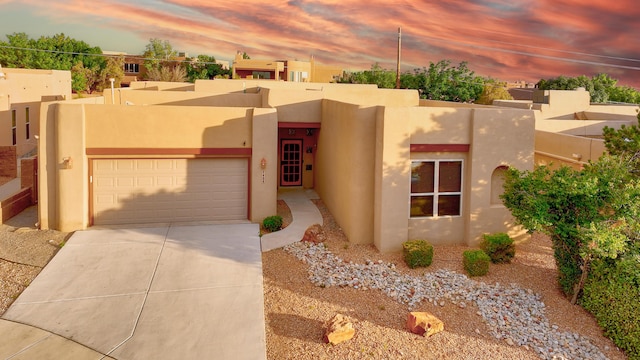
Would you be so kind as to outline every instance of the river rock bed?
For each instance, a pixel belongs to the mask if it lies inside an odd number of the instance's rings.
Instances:
[[[332,253],[321,243],[298,242],[285,247],[285,251],[293,255],[308,266],[309,280],[318,287],[349,287],[355,289],[378,289],[393,299],[408,306],[410,311],[423,301],[440,306],[448,302],[464,308],[473,302],[478,308],[477,314],[487,325],[491,335],[511,346],[519,346],[535,352],[543,359],[606,359],[605,355],[586,338],[578,334],[559,330],[559,326],[551,324],[545,315],[545,305],[538,294],[515,285],[488,284],[470,279],[466,275],[445,269],[429,272],[420,277],[404,274],[396,270],[396,264],[369,260],[364,263],[347,262]]]

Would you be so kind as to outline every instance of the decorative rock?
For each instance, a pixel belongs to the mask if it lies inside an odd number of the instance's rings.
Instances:
[[[316,243],[320,243],[324,241],[325,239],[321,226],[319,224],[315,224],[313,225],[312,225],[306,230],[304,235],[301,241]]]
[[[442,321],[433,315],[427,312],[412,312],[408,314],[407,323],[407,328],[413,333],[427,337],[429,337],[435,334],[444,330],[444,325]]]
[[[355,330],[349,318],[345,316],[337,313],[334,317],[325,324],[325,328],[324,341],[331,344],[335,345],[340,343],[351,339],[355,334]]]

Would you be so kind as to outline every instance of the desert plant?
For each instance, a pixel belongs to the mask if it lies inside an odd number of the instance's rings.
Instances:
[[[510,263],[515,254],[515,248],[514,241],[505,233],[497,233],[495,234],[486,234],[482,237],[484,238],[480,246],[483,251],[490,257],[492,263]]]
[[[491,258],[483,251],[479,249],[475,250],[470,250],[464,251],[463,256],[463,264],[465,269],[470,276],[482,276],[488,274],[489,265]]]
[[[407,265],[411,268],[422,267],[426,267],[431,265],[433,257],[433,247],[428,241],[424,240],[410,240],[403,243],[403,251],[404,259]]]
[[[272,232],[277,231],[281,229],[283,224],[283,220],[281,216],[277,215],[273,215],[275,216],[270,216],[265,218],[263,221],[263,226],[267,231]]]

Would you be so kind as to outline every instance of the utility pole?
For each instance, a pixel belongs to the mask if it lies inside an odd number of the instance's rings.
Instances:
[[[400,89],[400,74],[401,54],[401,29],[399,26],[398,31],[398,39],[397,60],[397,64],[396,83],[396,89]]]

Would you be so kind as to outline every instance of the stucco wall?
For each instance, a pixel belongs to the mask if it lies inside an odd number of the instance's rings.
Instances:
[[[508,232],[517,238],[524,234],[521,228],[511,226],[512,220],[509,212],[503,205],[492,203],[492,176],[495,169],[501,166],[514,166],[521,169],[533,169],[534,114],[530,111],[496,109],[444,108],[421,107],[417,108],[384,108],[376,123],[375,196],[374,209],[374,243],[380,251],[396,251],[401,249],[401,243],[409,239],[422,238],[438,244],[461,244],[476,245],[483,233]],[[463,160],[463,194],[461,216],[409,218],[409,209],[411,164],[411,160],[433,160],[438,159]],[[469,144],[469,152],[411,152],[411,144]]]
[[[564,165],[570,166],[579,169],[581,166],[589,161],[594,161],[604,154],[606,150],[603,140],[550,132],[542,131],[537,130],[535,134],[535,161],[536,165],[548,165],[554,168]]]
[[[114,89],[115,96],[112,103],[111,92],[105,90],[104,95],[106,104],[135,105],[164,105],[187,106],[207,106],[230,107],[262,107],[262,99],[260,95],[255,93],[210,94],[209,93],[188,91],[148,91],[126,89]]]
[[[322,127],[319,134],[318,149],[316,156],[316,177],[315,188],[344,231],[351,243],[373,243],[373,219],[374,181],[373,177],[375,148],[375,123],[377,107],[368,107],[325,100],[322,104],[323,118]]]
[[[253,221],[259,221],[266,216],[275,214],[277,186],[276,170],[277,156],[277,118],[274,109],[229,108],[162,106],[133,106],[74,104],[70,102],[50,105],[47,110],[47,116],[43,116],[44,131],[41,138],[40,182],[42,191],[40,195],[40,215],[42,228],[50,228],[68,231],[86,228],[88,224],[89,205],[88,162],[87,149],[98,151],[103,155],[91,155],[91,158],[108,157],[146,157],[171,156],[190,157],[197,156],[197,150],[203,148],[232,149],[251,149],[250,164],[250,186],[252,193],[249,218]],[[192,155],[174,155],[171,149],[195,150]],[[260,160],[264,157],[271,166],[266,168],[263,182]],[[153,154],[139,155],[137,149],[153,149]],[[65,163],[64,159],[71,159],[71,167]],[[131,150],[130,156],[122,149]]]
[[[531,111],[495,109],[475,109],[473,118],[472,139],[469,157],[469,181],[466,187],[469,198],[468,202],[469,212],[466,240],[467,245],[476,246],[482,239],[482,235],[487,233],[506,232],[513,238],[520,240],[526,238],[526,232],[520,227],[513,226],[513,219],[508,209],[501,204],[491,204],[491,191],[492,175],[495,169],[501,166],[511,166],[521,170],[532,170],[534,165],[534,138],[535,134],[534,125],[535,120]]]
[[[16,112],[16,135],[17,156],[22,157],[35,150],[37,142],[34,136],[39,134],[40,102],[71,98],[71,77],[69,71],[23,69],[4,68],[2,70],[5,74],[5,78],[0,80],[0,146],[12,145],[12,109]],[[26,132],[27,108],[29,119],[29,139]]]

